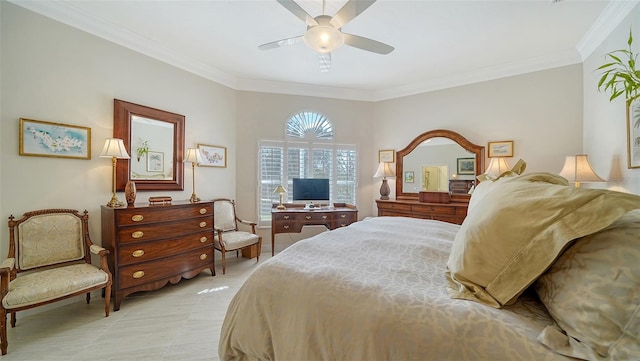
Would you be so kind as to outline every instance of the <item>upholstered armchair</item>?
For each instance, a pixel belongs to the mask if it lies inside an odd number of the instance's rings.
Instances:
[[[238,218],[236,214],[235,203],[232,199],[214,199],[214,247],[221,252],[222,258],[223,275],[226,273],[225,252],[236,250],[236,257],[238,257],[238,250],[256,245],[257,247],[257,261],[258,263],[261,250],[262,238],[255,232],[256,223]],[[239,223],[247,226],[251,228],[251,232],[243,231],[238,228]]]
[[[108,269],[107,258],[109,251],[91,242],[88,230],[88,211],[81,215],[77,210],[61,209],[48,209],[24,213],[22,218],[15,220],[13,214],[9,218],[9,248],[8,257],[0,266],[0,347],[2,355],[6,355],[8,346],[7,333],[7,313],[11,313],[11,326],[16,327],[16,312],[36,307],[80,295],[86,294],[86,303],[90,302],[90,291],[104,289],[105,315],[109,317],[112,276]],[[100,267],[91,264],[91,253],[100,257]]]

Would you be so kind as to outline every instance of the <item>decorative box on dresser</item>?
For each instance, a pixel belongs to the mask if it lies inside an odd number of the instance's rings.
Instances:
[[[420,202],[416,200],[377,200],[378,216],[400,216],[436,220],[458,224],[462,223],[467,214],[468,203],[466,202],[434,203]]]
[[[171,204],[153,205],[138,204],[124,208],[112,208],[102,205],[102,246],[110,251],[109,262],[113,277],[112,287],[114,311],[119,310],[122,299],[133,292],[157,290],[170,282],[174,284],[184,278],[192,278],[207,268],[215,276],[213,237],[213,202],[190,203],[185,201]]]

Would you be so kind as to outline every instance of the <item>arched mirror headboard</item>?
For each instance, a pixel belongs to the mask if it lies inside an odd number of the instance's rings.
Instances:
[[[419,197],[418,188],[408,189],[408,184],[416,184],[406,182],[408,177],[407,170],[411,175],[411,182],[416,177],[414,168],[406,169],[404,165],[410,163],[405,157],[410,156],[419,146],[426,145],[430,143],[447,144],[451,144],[454,148],[462,148],[458,150],[454,149],[449,159],[442,161],[458,165],[448,173],[456,174],[456,177],[472,179],[484,172],[484,147],[473,143],[468,140],[460,134],[449,130],[438,129],[425,132],[421,134],[414,139],[403,149],[396,152],[396,199],[401,200],[417,200]],[[459,172],[460,164],[473,166],[473,162],[461,163],[470,158],[475,158],[475,169],[471,168]],[[452,199],[456,199],[462,201],[468,200],[469,196],[465,194],[452,196]],[[411,160],[412,164],[420,161]],[[443,175],[448,179],[450,174]],[[418,154],[417,150],[414,154]]]

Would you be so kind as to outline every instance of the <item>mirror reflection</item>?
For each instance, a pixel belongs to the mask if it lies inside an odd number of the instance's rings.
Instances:
[[[183,190],[183,158],[185,115],[178,114],[120,100],[114,98],[114,137],[122,140],[131,158],[127,161],[118,162],[116,170],[116,190],[122,191],[129,180],[135,181],[136,190],[140,191],[175,190]]]
[[[173,179],[173,158],[174,160],[173,149],[174,124],[147,118],[135,115],[131,115],[131,149],[130,174],[129,176],[131,180],[169,180]]]
[[[446,192],[450,191],[449,184],[451,180],[474,180],[475,174],[467,175],[457,173],[457,165],[458,159],[474,158],[476,154],[467,151],[451,139],[442,137],[435,137],[426,140],[420,144],[409,154],[404,157],[403,166],[402,185],[405,193],[417,193],[421,191],[439,191]]]
[[[415,138],[404,148],[396,152],[396,200],[418,200],[420,191],[439,191],[451,193],[451,199],[460,202],[468,202],[469,198],[468,192],[474,184],[476,175],[481,174],[484,170],[484,147],[470,142],[461,134],[445,129],[437,129],[422,133]]]

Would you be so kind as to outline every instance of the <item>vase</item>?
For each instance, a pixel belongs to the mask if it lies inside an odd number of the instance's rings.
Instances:
[[[136,189],[135,182],[131,181],[128,181],[125,186],[125,198],[128,205],[130,206],[134,205],[136,197]]]

